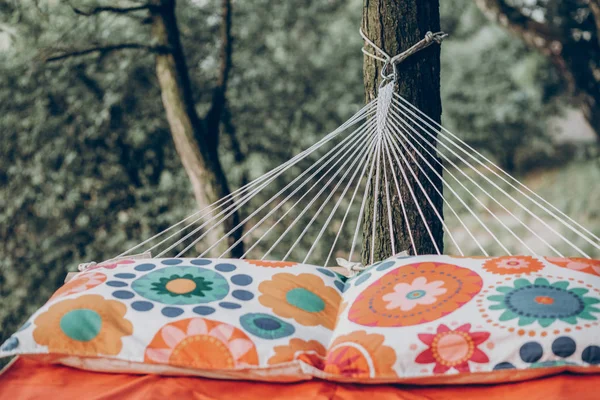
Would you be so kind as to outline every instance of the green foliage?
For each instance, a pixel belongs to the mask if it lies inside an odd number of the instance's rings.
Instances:
[[[589,183],[600,180],[600,170],[597,161],[582,161],[573,163],[565,167],[532,172],[522,179],[523,183],[581,225],[588,228],[596,235],[600,235],[600,186]],[[505,195],[498,190],[491,189],[490,194],[508,208],[504,211],[491,198],[482,194],[480,198],[485,206],[494,211],[501,221],[538,254],[555,254],[535,236],[534,232],[539,235],[564,255],[573,255],[577,252],[550,229],[564,234],[574,244],[592,257],[598,257],[599,251],[585,240],[573,234],[548,214],[544,212],[516,190],[505,183],[496,180],[500,187],[540,218],[543,222],[535,218],[524,209],[509,201]],[[481,206],[456,185],[452,185],[486,226],[490,227],[501,243],[505,245],[512,254],[521,254],[528,253],[528,249],[519,241]],[[502,254],[506,253],[492,237],[472,215],[464,209],[455,197],[446,192],[446,198],[485,249],[492,254]],[[454,215],[446,207],[445,214],[446,223],[453,228],[453,232],[465,254],[482,254],[476,244],[470,237]],[[448,254],[456,254],[457,251],[448,236],[445,237]],[[476,185],[465,180],[465,185],[469,190],[477,192]],[[485,180],[475,177],[476,182],[483,186]],[[522,221],[534,231],[527,230],[518,220]],[[509,212],[513,213],[516,218],[510,216]]]
[[[68,8],[49,3],[47,11],[27,7],[28,3],[11,12],[20,20],[12,48],[0,55],[0,73],[4,78],[0,87],[0,129],[2,136],[0,147],[0,272],[0,297],[6,300],[0,310],[0,319],[4,335],[13,330],[62,283],[67,270],[73,270],[80,260],[98,260],[114,256],[138,237],[145,237],[184,216],[194,205],[185,176],[179,172],[181,165],[171,144],[169,132],[160,109],[159,92],[153,82],[152,57],[141,54],[136,57],[106,56],[94,63],[84,60],[55,64],[42,64],[35,54],[40,50],[63,44],[57,40],[75,40],[74,46],[85,44],[91,35],[100,34],[106,30],[102,23],[91,24],[86,20],[74,25],[76,19]],[[130,36],[137,26],[115,20],[110,26],[117,31],[123,27]],[[60,38],[63,31],[68,31],[68,38]]]
[[[52,51],[126,42],[149,43],[149,33],[142,11],[130,17],[103,13],[93,17],[77,16],[65,2],[45,1],[2,4],[9,26],[14,29],[6,50],[0,53],[0,73],[4,78],[0,84],[0,249],[0,297],[4,299],[0,312],[0,340],[10,333],[61,284],[67,271],[74,270],[79,262],[108,259],[190,214],[196,207],[188,182],[172,143],[161,102],[152,55],[137,50],[95,55],[46,64],[40,59]],[[233,188],[244,179],[253,178],[279,164],[339,124],[362,105],[360,39],[355,32],[360,20],[360,1],[293,1],[275,5],[266,1],[236,3],[233,17],[234,63],[229,92],[229,117],[222,140],[222,154]],[[220,23],[218,1],[178,2],[181,37],[187,55],[199,111],[208,109],[215,79],[219,44],[215,39]],[[242,165],[236,159],[231,138],[233,133],[248,157]],[[82,10],[110,2],[72,1]],[[122,7],[135,2],[119,2]]]
[[[556,98],[550,95],[558,91],[558,79],[546,58],[526,48],[521,42],[499,27],[488,22],[471,0],[456,0],[451,4],[442,2],[444,23],[455,28],[452,32],[452,40],[448,40],[443,46],[442,83],[442,93],[444,101],[444,125],[452,131],[460,132],[465,140],[476,147],[490,152],[505,169],[515,172],[526,158],[540,151],[549,151],[541,145],[550,138],[547,115],[557,114],[559,109]]]

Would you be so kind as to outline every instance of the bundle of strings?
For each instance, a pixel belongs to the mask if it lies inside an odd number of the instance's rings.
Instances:
[[[240,258],[290,260],[326,265],[337,257],[343,257],[349,265],[359,262],[363,222],[366,214],[374,216],[371,226],[396,223],[389,211],[386,218],[378,218],[378,212],[366,213],[366,207],[377,207],[378,202],[368,205],[367,196],[370,186],[384,179],[383,193],[374,193],[389,205],[393,195],[400,199],[405,229],[409,234],[412,254],[419,254],[413,235],[416,227],[410,225],[407,209],[416,209],[437,253],[441,251],[425,218],[424,206],[417,200],[424,197],[444,228],[447,249],[452,253],[489,255],[495,253],[510,255],[516,253],[588,257],[600,249],[600,238],[496,165],[487,157],[438,123],[394,91],[397,76],[396,65],[412,54],[434,43],[440,43],[446,34],[429,32],[423,40],[400,55],[391,57],[360,32],[374,53],[363,49],[365,54],[383,62],[382,81],[378,96],[338,128],[289,160],[214,203],[198,211],[120,255],[151,252],[156,257],[226,257],[235,246],[245,245]],[[428,186],[443,199],[447,219],[435,208]],[[225,223],[235,213],[242,215],[238,224],[223,232]],[[393,253],[404,249],[396,249],[392,228],[388,236]],[[418,180],[414,165],[425,179]],[[409,197],[401,196],[408,189]],[[375,234],[371,243],[365,245],[374,246]]]

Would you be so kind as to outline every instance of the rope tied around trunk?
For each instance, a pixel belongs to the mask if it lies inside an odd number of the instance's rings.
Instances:
[[[397,75],[397,65],[401,63],[411,56],[435,43],[440,44],[449,35],[444,32],[439,32],[433,33],[429,31],[426,33],[424,38],[408,49],[392,57],[367,37],[361,28],[359,32],[364,41],[375,50],[375,53],[379,53],[381,57],[368,51],[364,46],[361,50],[363,54],[385,63],[381,71],[381,76],[384,82],[388,80],[396,81]],[[393,73],[387,74],[387,70],[390,65]]]

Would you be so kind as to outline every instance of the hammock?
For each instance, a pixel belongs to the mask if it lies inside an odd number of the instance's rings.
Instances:
[[[336,254],[345,254],[352,263],[357,257],[361,229],[370,188],[387,203],[387,217],[378,219],[378,202],[374,201],[371,248],[375,246],[375,226],[388,223],[390,244],[393,254],[406,249],[396,249],[390,204],[392,196],[398,195],[413,254],[420,254],[413,238],[415,227],[410,225],[405,201],[413,202],[437,253],[441,254],[418,198],[424,197],[443,227],[452,248],[462,256],[470,252],[459,239],[468,237],[476,247],[477,252],[486,256],[495,251],[510,255],[514,252],[534,255],[550,252],[559,257],[564,257],[562,250],[590,259],[589,250],[600,250],[600,238],[496,165],[487,157],[432,119],[393,90],[397,77],[395,65],[419,50],[444,39],[445,33],[431,34],[404,53],[391,58],[361,32],[362,38],[382,56],[363,50],[365,54],[384,62],[381,86],[377,97],[338,128],[289,160],[214,203],[202,209],[119,255],[123,257],[135,252],[152,253],[157,257],[212,256],[223,257],[243,240],[247,246],[241,258],[275,258],[285,261],[293,255],[301,260],[327,266]],[[193,250],[237,211],[247,215],[228,232],[205,245],[199,254]],[[442,218],[429,194],[428,185],[440,196],[455,222],[452,226]],[[224,250],[218,251],[230,235],[243,230],[241,237]],[[435,176],[442,183],[446,196],[442,195],[431,176]],[[410,163],[415,164],[426,180],[420,181]],[[404,185],[411,196],[404,200],[401,194]],[[346,230],[353,232],[352,238],[340,239]],[[501,239],[503,231],[508,232],[511,243]],[[316,255],[319,244],[329,250]],[[384,193],[379,193],[380,180],[384,181]]]
[[[366,53],[384,62],[379,96],[335,130],[283,164],[117,256],[123,260],[87,269],[57,291],[41,309],[0,347],[0,356],[23,355],[5,369],[0,384],[6,394],[15,398],[78,398],[84,393],[89,398],[147,398],[150,392],[174,397],[265,398],[283,397],[359,399],[366,395],[395,399],[403,393],[412,398],[498,399],[536,392],[549,399],[565,398],[567,392],[582,399],[593,398],[600,364],[596,334],[600,284],[597,260],[588,265],[579,259],[563,259],[562,248],[589,259],[588,249],[600,250],[600,239],[393,91],[396,80],[395,63],[445,36],[428,34],[426,39],[393,59],[365,38],[382,56]],[[536,253],[549,250],[562,259],[519,257],[520,263],[510,272],[510,259],[457,259],[449,256],[397,257],[373,264],[374,234],[371,243],[371,266],[361,276],[345,280],[327,269],[305,263],[327,266],[332,258],[344,254],[350,261],[337,262],[354,272],[364,268],[353,261],[360,249],[359,237],[366,215],[372,215],[371,228],[388,223],[390,247],[395,254],[408,250],[395,248],[391,201],[397,194],[412,254],[419,255],[407,211],[415,207],[438,255],[442,252],[424,215],[434,212],[454,249],[464,256],[468,251],[460,237],[468,237],[485,257],[494,251]],[[243,241],[247,246],[241,258],[279,259],[269,262],[220,259]],[[429,193],[439,194],[457,224],[444,220]],[[220,237],[213,235],[236,212],[245,216]],[[517,244],[501,240],[500,232],[507,231]],[[372,189],[375,200],[371,214],[366,201]],[[238,358],[225,368],[219,366],[232,354]],[[170,359],[177,352],[187,363]],[[302,264],[284,261],[296,257],[304,260]],[[432,176],[444,186],[445,198]],[[377,209],[379,203],[386,205],[387,213]],[[189,255],[204,258],[174,260]],[[399,363],[399,376],[391,366]]]

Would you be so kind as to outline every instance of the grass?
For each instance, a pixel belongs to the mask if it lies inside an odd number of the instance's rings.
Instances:
[[[545,255],[556,255],[550,245],[565,256],[582,256],[575,246],[592,257],[600,257],[600,251],[585,240],[579,237],[556,219],[505,183],[498,185],[508,194],[523,204],[524,208],[520,207],[505,194],[495,188],[483,178],[473,179],[497,199],[497,203],[489,197],[472,182],[465,184],[498,218],[497,220],[473,198],[467,199],[468,193],[449,177],[448,182],[474,211],[484,224],[495,234],[499,241],[512,253],[529,253],[528,247],[538,254]],[[560,169],[533,172],[520,179],[524,184],[580,224],[600,237],[600,168],[597,161],[574,162]],[[497,255],[506,253],[493,237],[486,231],[449,190],[445,190],[448,201],[476,238],[490,254]],[[445,212],[446,222],[460,247],[467,254],[482,254],[477,245],[447,206]],[[447,253],[459,253],[449,236],[446,235]],[[559,234],[571,241],[572,245],[560,238]],[[544,244],[538,236],[549,244]],[[496,183],[499,179],[491,179]]]

